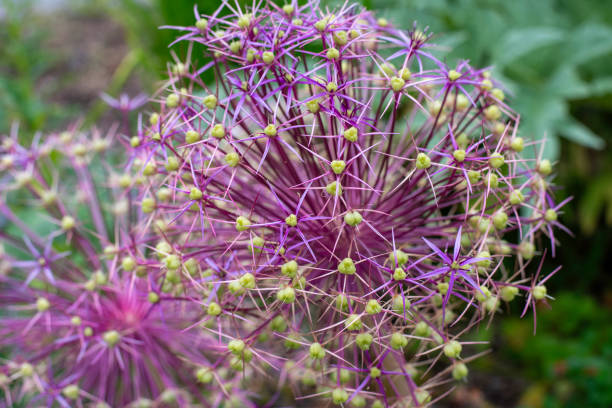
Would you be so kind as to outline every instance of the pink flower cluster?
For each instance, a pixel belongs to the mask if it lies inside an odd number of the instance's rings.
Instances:
[[[0,154],[2,176],[0,210],[9,227],[3,229],[0,284],[0,344],[10,356],[0,362],[0,383],[8,405],[17,399],[62,406],[228,406],[325,405],[422,408],[444,397],[456,381],[464,381],[477,346],[465,338],[473,327],[487,323],[510,302],[524,302],[524,311],[549,298],[544,284],[558,269],[545,275],[531,264],[549,250],[554,256],[561,203],[553,202],[552,163],[539,155],[540,144],[520,135],[518,116],[506,105],[504,92],[486,69],[474,69],[465,60],[450,68],[439,59],[430,34],[415,28],[407,32],[351,3],[329,13],[314,1],[280,7],[270,1],[244,11],[225,2],[213,16],[197,15],[194,27],[174,27],[193,52],[204,52],[210,62],[200,68],[188,57],[170,65],[168,82],[133,136],[72,129],[22,148],[15,132],[4,140]],[[45,214],[52,228],[43,236],[28,218]],[[34,202],[25,212],[18,209],[25,196]],[[201,79],[209,71],[214,72],[214,84]],[[123,166],[117,159],[118,150],[128,158]]]

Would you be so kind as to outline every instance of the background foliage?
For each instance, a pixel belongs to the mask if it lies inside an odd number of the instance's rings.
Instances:
[[[612,77],[612,6],[600,0],[363,0],[364,6],[377,10],[395,24],[406,26],[414,21],[436,33],[435,42],[449,50],[445,57],[450,64],[464,57],[475,65],[492,66],[496,77],[502,79],[514,107],[521,115],[522,136],[548,139],[545,156],[555,161],[561,196],[575,197],[561,218],[576,234],[576,238],[562,237],[561,248],[553,264],[562,263],[564,268],[551,283],[550,292],[559,295],[551,311],[539,310],[538,335],[532,337],[532,321],[507,318],[497,326],[474,334],[492,341],[493,353],[481,360],[469,383],[449,400],[449,406],[612,407],[612,290],[607,266],[611,262],[612,234]],[[0,134],[8,131],[11,123],[18,121],[24,138],[30,138],[36,131],[57,129],[77,119],[104,127],[115,119],[97,97],[101,91],[116,95],[125,90],[132,95],[142,91],[152,94],[160,83],[172,57],[167,45],[176,36],[171,30],[157,30],[158,26],[194,24],[193,0],[0,0]],[[198,1],[199,12],[209,13],[219,5],[217,1]],[[172,48],[178,57],[185,56],[185,47]]]

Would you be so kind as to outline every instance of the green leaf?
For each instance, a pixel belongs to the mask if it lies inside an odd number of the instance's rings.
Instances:
[[[493,59],[498,66],[504,66],[514,61],[520,57],[534,51],[539,48],[556,43],[564,39],[564,31],[560,29],[552,27],[539,27],[533,28],[517,29],[509,31],[494,50]]]
[[[574,142],[590,148],[601,150],[605,145],[604,139],[602,139],[581,123],[569,116],[568,116],[557,125],[559,132],[566,138]]]
[[[612,29],[608,27],[592,23],[588,23],[578,28],[569,36],[569,42],[566,47],[567,51],[567,63],[580,64],[596,57],[612,53]]]

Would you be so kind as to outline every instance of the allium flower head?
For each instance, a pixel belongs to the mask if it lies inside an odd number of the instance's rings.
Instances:
[[[540,145],[520,135],[518,115],[506,104],[504,93],[487,69],[472,68],[465,60],[450,68],[438,56],[430,34],[417,28],[405,31],[352,3],[330,12],[313,0],[304,5],[263,2],[244,10],[225,2],[212,16],[195,15],[194,27],[171,27],[212,61],[198,68],[188,60],[172,65],[167,88],[155,102],[160,106],[125,144],[129,158],[125,169],[111,178],[120,197],[128,201],[126,213],[115,219],[115,240],[102,230],[103,215],[93,216],[100,241],[93,245],[75,235],[93,269],[103,269],[106,279],[101,291],[88,295],[86,283],[77,284],[79,272],[35,275],[54,290],[27,287],[4,302],[37,304],[27,317],[11,321],[14,333],[28,334],[35,318],[38,332],[55,328],[56,342],[36,359],[56,355],[78,363],[44,395],[56,395],[63,380],[87,389],[88,394],[111,403],[124,403],[139,398],[161,398],[162,387],[183,389],[207,406],[271,406],[286,395],[280,391],[288,386],[295,397],[318,406],[329,403],[379,407],[426,406],[443,397],[453,381],[465,380],[474,346],[462,336],[474,326],[493,318],[505,302],[525,298],[525,309],[549,298],[544,284],[557,270],[540,279],[541,265],[532,279],[530,262],[543,252],[556,250],[554,233],[563,204],[553,202],[552,164],[540,156]],[[79,310],[92,331],[89,341],[73,327],[59,329],[58,305],[60,310]],[[119,394],[112,379],[94,387],[99,378],[112,374],[123,379],[130,376]],[[28,277],[11,272],[12,288]],[[210,70],[216,82],[207,85],[202,78]],[[259,385],[263,379],[279,387],[277,391]],[[7,335],[8,344],[26,342]],[[96,275],[83,274],[82,282],[90,282]],[[534,160],[521,153],[532,149]]]

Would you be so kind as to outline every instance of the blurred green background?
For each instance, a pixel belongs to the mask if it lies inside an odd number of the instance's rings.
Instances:
[[[557,257],[546,266],[549,270],[559,263],[565,267],[550,283],[549,290],[556,298],[552,310],[538,310],[538,335],[533,337],[531,318],[517,319],[518,312],[497,321],[488,331],[484,327],[474,336],[491,341],[492,353],[474,363],[469,382],[459,387],[442,406],[449,407],[612,407],[612,281],[609,271],[612,260],[612,126],[612,3],[602,0],[365,0],[361,3],[398,25],[409,28],[414,21],[436,33],[435,42],[449,49],[444,59],[452,64],[459,59],[468,59],[476,66],[493,66],[494,75],[505,83],[511,104],[521,115],[521,132],[524,137],[547,138],[546,157],[554,161],[559,186],[558,199],[574,196],[561,218],[575,234],[575,238],[561,235],[561,245]],[[143,91],[151,95],[163,80],[171,54],[166,45],[174,39],[173,31],[157,29],[162,25],[193,25],[193,0],[0,0],[0,134],[7,132],[12,122],[19,121],[22,138],[31,138],[35,132],[57,130],[79,119],[103,128],[116,119],[98,97],[102,91],[117,97],[122,91],[134,95]],[[197,1],[200,12],[209,13],[219,5],[218,0]],[[185,48],[172,48],[178,56],[185,56]]]

